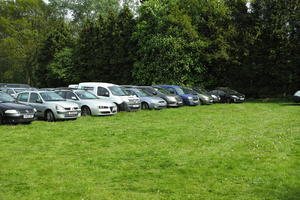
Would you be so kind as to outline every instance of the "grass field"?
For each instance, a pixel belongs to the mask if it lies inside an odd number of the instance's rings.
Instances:
[[[241,104],[218,104],[209,106],[187,107],[157,111],[142,111],[134,113],[121,113],[111,117],[86,117],[73,121],[50,123],[39,121],[31,125],[5,126],[0,127],[0,200],[21,199],[61,200],[116,199],[225,199],[257,200],[264,199],[273,200],[277,199],[284,200],[300,199],[300,106],[286,103],[266,103],[252,102]]]

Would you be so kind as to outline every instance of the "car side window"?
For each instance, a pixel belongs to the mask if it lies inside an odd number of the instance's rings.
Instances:
[[[67,91],[69,92],[66,92],[66,99],[72,99],[72,97],[75,97],[77,99],[76,95],[72,92],[71,91]]]
[[[24,102],[28,102],[29,93],[21,93],[23,94],[19,94],[17,97],[17,101]]]
[[[100,87],[98,87],[97,91],[97,95],[100,96],[108,96],[106,95],[110,93],[109,92],[106,88]]]
[[[37,103],[37,101],[41,101],[41,100],[38,94],[36,93],[31,93],[29,101],[31,103]]]

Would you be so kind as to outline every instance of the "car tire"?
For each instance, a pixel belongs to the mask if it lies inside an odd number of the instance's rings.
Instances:
[[[144,110],[148,110],[149,109],[149,105],[147,103],[143,102],[141,106],[141,109]]]
[[[83,106],[81,109],[81,115],[84,116],[90,116],[91,115],[91,111],[88,106]]]
[[[48,122],[54,122],[55,120],[55,119],[54,115],[52,111],[48,110],[47,112],[46,110],[45,116],[45,120]]]

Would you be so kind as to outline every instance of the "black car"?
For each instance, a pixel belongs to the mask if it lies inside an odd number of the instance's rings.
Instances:
[[[14,98],[7,94],[3,92],[0,92],[0,124],[6,123],[15,124],[22,123],[29,124],[36,119],[36,111],[33,107],[20,104],[16,102]]]
[[[211,94],[220,96],[221,99],[220,102],[225,103],[241,103],[245,101],[245,95],[238,92],[234,90],[227,87],[219,87],[209,92]]]

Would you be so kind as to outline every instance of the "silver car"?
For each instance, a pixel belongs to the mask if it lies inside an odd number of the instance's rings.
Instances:
[[[20,103],[34,107],[37,111],[37,117],[45,119],[47,121],[52,121],[70,119],[76,119],[81,116],[81,111],[79,107],[76,103],[70,102],[67,101],[60,96],[54,92],[48,91],[30,91],[26,92],[22,92],[17,95],[17,101]]]
[[[151,93],[147,92],[147,91],[132,87],[125,88],[125,89],[130,95],[133,95],[139,97],[141,101],[141,108],[145,110],[148,109],[162,109],[167,107],[167,102],[163,99],[159,97],[155,96]]]
[[[90,92],[83,90],[59,90],[55,92],[67,100],[75,103],[78,104],[81,109],[81,112],[82,116],[91,115],[97,116],[106,115],[112,115],[117,113],[117,105],[112,102],[108,100],[100,99],[96,96]]]

